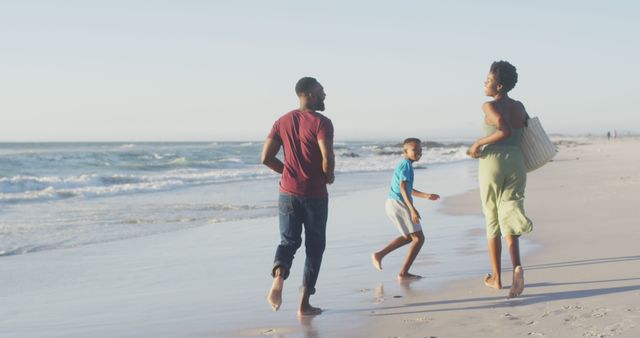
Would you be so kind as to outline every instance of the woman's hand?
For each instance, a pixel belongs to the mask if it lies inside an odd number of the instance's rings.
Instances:
[[[473,158],[477,158],[476,159],[480,157],[480,146],[476,141],[469,149],[467,152],[467,154]]]
[[[434,200],[434,201],[439,199],[441,197],[437,194],[429,194],[428,199],[430,200]]]

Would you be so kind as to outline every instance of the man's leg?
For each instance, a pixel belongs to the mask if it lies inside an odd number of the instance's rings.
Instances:
[[[400,236],[394,239],[381,250],[372,254],[372,259],[374,266],[377,270],[382,270],[382,266],[381,264],[382,260],[386,255],[395,250],[411,242],[412,241],[410,236],[404,237],[405,236]]]
[[[268,296],[268,300],[274,310],[277,311],[281,305],[282,301],[282,290],[284,282],[288,277],[290,269],[295,253],[301,244],[302,221],[300,215],[299,206],[294,196],[281,194],[279,197],[279,224],[281,241],[277,248],[272,271],[272,275],[274,279]]]
[[[422,231],[418,231],[410,234],[411,242],[407,256],[399,274],[398,273],[398,278],[403,279],[416,279],[421,278],[421,276],[410,274],[409,270],[424,243],[424,236]]]
[[[521,265],[519,245],[519,235],[509,235],[505,237],[508,246],[511,259],[513,267],[513,274],[512,285],[509,294],[509,298],[515,297],[520,295],[523,291],[525,286],[524,281],[524,273]]]
[[[301,304],[299,310],[299,315],[313,315],[321,313],[322,309],[311,306],[309,302],[309,296],[315,293],[315,286],[319,273],[326,242],[326,225],[328,214],[328,198],[305,198],[304,202],[305,210],[305,215],[304,219],[306,256],[303,279]]]

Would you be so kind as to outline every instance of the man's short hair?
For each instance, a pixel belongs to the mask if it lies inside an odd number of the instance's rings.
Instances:
[[[302,94],[306,94],[310,93],[314,86],[319,85],[319,83],[315,78],[311,77],[303,77],[296,83],[295,90],[296,94],[299,96]]]
[[[515,66],[506,61],[499,61],[493,62],[490,68],[490,72],[495,75],[494,76],[498,84],[502,85],[507,93],[514,88],[516,84],[518,79],[518,75]]]
[[[409,144],[421,145],[421,140],[417,138],[408,138],[403,141],[403,146],[407,146],[405,145]]]

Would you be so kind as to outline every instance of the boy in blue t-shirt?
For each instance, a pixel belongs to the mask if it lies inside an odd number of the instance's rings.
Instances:
[[[412,163],[419,160],[422,155],[421,141],[416,138],[407,138],[403,143],[404,159],[400,162],[396,168],[392,179],[390,192],[386,204],[386,213],[402,235],[394,239],[386,246],[381,250],[372,254],[372,259],[374,267],[381,271],[382,267],[382,259],[391,252],[407,244],[411,243],[406,259],[398,275],[398,279],[404,280],[418,279],[423,277],[409,273],[409,269],[421,248],[424,242],[424,237],[420,223],[420,215],[414,206],[412,196],[426,198],[432,200],[438,200],[441,196],[434,194],[426,193],[413,189],[414,172],[413,171]]]

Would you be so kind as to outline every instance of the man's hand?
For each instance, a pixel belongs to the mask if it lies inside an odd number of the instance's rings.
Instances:
[[[334,183],[335,177],[335,175],[331,174],[325,174],[325,176],[327,184],[331,184]]]
[[[428,199],[431,200],[435,200],[433,201],[440,199],[440,196],[437,194],[429,194],[429,195]]]

